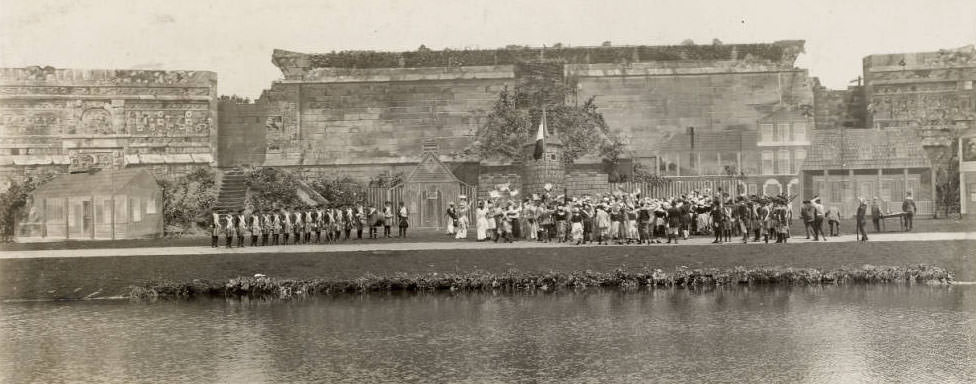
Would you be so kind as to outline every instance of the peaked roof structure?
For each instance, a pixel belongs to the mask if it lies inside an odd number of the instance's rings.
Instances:
[[[803,165],[803,170],[846,169],[907,168],[927,168],[931,166],[917,133],[913,128],[890,128],[881,130],[871,129],[838,129],[816,130]]]
[[[437,154],[431,151],[425,151],[422,155],[420,162],[417,165],[404,180],[404,182],[461,182],[451,171],[448,167],[439,160]]]
[[[151,186],[156,186],[154,177],[145,170],[141,169],[124,169],[120,170],[105,170],[89,173],[81,173],[61,175],[35,189],[34,196],[42,196],[110,195],[116,193],[135,181]]]

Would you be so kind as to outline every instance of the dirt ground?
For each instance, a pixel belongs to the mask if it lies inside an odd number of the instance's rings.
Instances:
[[[125,240],[77,241],[67,241],[32,243],[0,243],[0,252],[7,251],[17,251],[71,249],[122,248],[208,246],[210,242],[210,237],[191,237]],[[976,232],[976,219],[954,220],[932,219],[915,219],[913,232]],[[443,242],[458,241],[439,232],[428,230],[412,230],[408,238],[404,239],[399,238],[350,240],[350,242],[360,241],[365,242]],[[840,230],[842,234],[852,234],[854,230],[854,220],[842,220],[840,224]],[[895,233],[900,232],[900,222],[894,219],[888,219],[885,233]],[[803,237],[804,227],[797,219],[792,227],[792,233],[796,236]],[[469,239],[474,241],[475,235],[473,229],[469,234]],[[875,233],[869,221],[868,234]],[[355,231],[351,234],[355,238]],[[220,242],[225,241],[222,236]]]
[[[433,272],[442,273],[478,270],[501,272],[514,268],[523,271],[558,271],[569,272],[579,270],[610,271],[617,268],[630,269],[654,268],[671,269],[683,266],[694,268],[710,268],[770,266],[832,268],[870,264],[898,266],[926,264],[947,268],[955,274],[957,281],[976,281],[976,241],[968,240],[858,243],[850,242],[801,242],[786,244],[752,245],[730,244],[714,245],[587,247],[512,248],[505,249],[361,251],[343,252],[276,253],[270,248],[268,253],[194,255],[0,259],[0,300],[23,299],[67,299],[111,297],[126,294],[131,285],[142,285],[150,281],[222,280],[259,273],[274,277],[303,279],[316,278],[350,279],[368,274],[419,273]],[[437,234],[428,234],[444,240],[448,237]]]

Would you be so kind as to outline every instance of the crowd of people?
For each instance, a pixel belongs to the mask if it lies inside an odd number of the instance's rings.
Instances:
[[[476,237],[478,241],[509,242],[520,239],[544,242],[615,244],[663,244],[676,244],[692,235],[714,235],[714,243],[732,242],[734,237],[742,241],[787,242],[792,217],[789,197],[785,195],[771,197],[759,196],[742,196],[732,197],[725,193],[712,194],[706,190],[667,199],[660,199],[641,196],[640,192],[590,195],[570,198],[559,196],[552,198],[547,194],[522,200],[492,198],[479,201],[474,205]],[[471,208],[463,198],[457,207],[451,206],[448,211],[457,231],[466,231],[468,223],[461,221],[457,213]],[[466,234],[455,232],[457,238],[464,238]]]
[[[332,243],[353,238],[363,239],[365,230],[367,238],[392,237],[391,228],[397,217],[398,237],[407,237],[409,211],[401,201],[395,210],[390,202],[386,202],[381,208],[366,204],[329,208],[322,207],[301,209],[296,207],[292,208],[257,210],[253,212],[221,213],[215,208],[212,213],[211,226],[211,247],[219,247],[219,237],[224,235],[226,248],[232,247],[236,238],[237,247],[244,247],[248,237],[252,246],[323,243]]]
[[[462,196],[447,207],[447,234],[457,239],[467,239],[472,226],[477,241],[511,242],[521,240],[577,244],[663,244],[677,244],[693,235],[714,235],[713,243],[743,242],[787,243],[792,236],[790,229],[793,220],[792,197],[785,194],[774,196],[743,195],[731,196],[727,193],[705,190],[665,199],[642,196],[639,191],[567,197],[563,195],[552,197],[548,193],[524,199],[502,198],[495,194],[490,198],[473,202]],[[251,246],[324,243],[367,238],[392,237],[391,226],[396,223],[399,231],[397,237],[407,237],[409,211],[401,201],[396,209],[387,201],[381,208],[361,203],[351,207],[263,210],[251,213],[228,214],[213,212],[212,227],[212,247],[219,247],[219,236],[224,235],[226,247],[232,247],[236,238],[237,247],[244,247],[249,236]],[[803,202],[799,210],[808,240],[826,241],[825,222],[831,236],[840,236],[840,211],[835,207],[825,208],[819,197]],[[860,198],[855,218],[858,240],[866,241],[865,224],[870,210],[876,231],[880,231],[879,221],[885,215],[876,197],[869,209],[866,199]],[[906,230],[910,230],[912,217],[916,209],[910,193],[903,204],[902,224]]]

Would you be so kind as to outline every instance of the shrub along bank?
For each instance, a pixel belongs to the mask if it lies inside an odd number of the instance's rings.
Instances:
[[[580,271],[567,273],[561,272],[524,272],[514,269],[501,273],[478,271],[463,273],[435,273],[413,274],[399,273],[383,276],[371,274],[349,280],[315,279],[306,280],[280,279],[261,275],[235,278],[228,281],[152,282],[144,286],[131,288],[128,296],[135,298],[188,297],[204,295],[288,298],[307,295],[406,291],[411,292],[447,290],[452,291],[551,291],[571,289],[584,289],[592,287],[633,289],[643,287],[655,288],[732,286],[743,285],[793,285],[894,283],[917,284],[950,284],[954,277],[944,268],[922,265],[903,267],[891,266],[869,266],[823,270],[812,268],[795,268],[770,267],[718,269],[697,269],[679,268],[673,271],[654,270],[630,271],[619,269],[609,272]]]

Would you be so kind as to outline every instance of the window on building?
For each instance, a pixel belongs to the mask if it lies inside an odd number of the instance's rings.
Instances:
[[[881,184],[881,188],[880,192],[879,197],[882,201],[891,201],[892,197],[892,186],[893,182],[890,180],[883,180]]]
[[[159,212],[157,212],[157,208],[156,197],[154,196],[146,200],[146,214],[155,214]]]
[[[49,223],[63,223],[65,219],[64,204],[65,203],[63,199],[55,198],[49,198],[46,202],[46,221]]]
[[[797,122],[793,124],[793,140],[791,141],[798,142],[806,142],[806,122]]]
[[[758,191],[758,185],[754,183],[750,184],[748,184],[748,194],[751,195],[756,195]]]
[[[963,82],[963,89],[966,90],[973,90],[974,87],[973,86],[974,82],[972,80],[968,80]]]
[[[103,224],[111,224],[112,216],[111,218],[112,206],[112,200],[104,200],[102,205],[102,209],[104,213],[101,220],[98,221]]]
[[[778,157],[776,163],[776,172],[779,174],[789,174],[791,170],[790,152],[787,150],[780,150],[778,153]]]
[[[142,219],[142,203],[141,198],[137,197],[133,197],[131,200],[132,206],[131,205],[132,218],[132,222],[140,222]]]
[[[815,180],[814,182],[813,180],[813,187],[812,192],[814,195],[821,196],[826,196],[826,192],[824,190],[824,185],[823,181],[819,180]]]
[[[790,123],[779,123],[776,130],[777,132],[775,142],[790,142]]]
[[[128,223],[128,202],[125,196],[115,196],[115,223]]]
[[[774,138],[773,124],[760,124],[760,142],[771,142],[775,141]]]
[[[970,184],[966,187],[969,192],[970,198],[970,202],[976,202],[976,184]]]
[[[792,166],[791,173],[796,174],[801,170],[806,157],[806,151],[803,149],[798,149],[794,151],[794,160]]]
[[[769,151],[764,151],[761,155],[761,174],[774,174],[774,157],[773,152]]]
[[[843,201],[843,189],[842,182],[838,181],[833,181],[829,183],[830,187],[829,200],[835,203]]]

